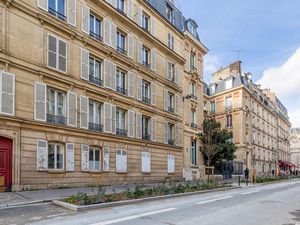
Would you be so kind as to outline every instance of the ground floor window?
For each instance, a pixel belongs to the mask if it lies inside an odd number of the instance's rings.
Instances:
[[[191,155],[191,164],[193,165],[197,165],[197,160],[196,145],[196,141],[194,140],[192,141],[191,142],[191,149],[190,147]]]
[[[48,169],[61,170],[65,169],[64,168],[64,146],[60,144],[49,144],[48,149]]]
[[[100,171],[100,150],[101,149],[97,148],[90,147],[89,150],[89,170],[92,171]]]

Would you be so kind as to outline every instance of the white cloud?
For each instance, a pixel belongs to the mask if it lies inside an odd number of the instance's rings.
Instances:
[[[293,110],[289,112],[290,120],[292,124],[292,127],[300,127],[300,104],[299,107],[294,110]]]
[[[216,72],[220,67],[220,62],[217,56],[213,54],[208,53],[204,58],[204,70],[205,80],[209,79],[211,77],[212,73]]]

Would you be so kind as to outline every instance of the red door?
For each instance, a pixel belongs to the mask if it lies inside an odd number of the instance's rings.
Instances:
[[[6,190],[10,190],[12,183],[12,140],[5,138],[0,137],[0,177],[4,176],[4,185]]]

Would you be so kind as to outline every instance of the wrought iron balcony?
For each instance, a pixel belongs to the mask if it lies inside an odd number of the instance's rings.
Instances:
[[[90,82],[99,86],[103,86],[103,80],[99,79],[100,78],[94,77],[92,74],[91,76],[90,74],[89,79]]]
[[[191,99],[198,101],[197,100],[197,96],[193,95],[195,94],[190,94]]]
[[[174,113],[175,111],[175,109],[173,107],[169,106],[168,109],[169,112]]]
[[[191,128],[197,129],[197,124],[193,123],[189,124],[191,125]]]
[[[116,128],[116,135],[123,136],[127,136],[127,130],[119,128]]]
[[[103,125],[95,123],[91,123],[90,121],[89,126],[89,130],[101,132],[103,132]]]
[[[151,138],[151,134],[150,136],[148,133],[143,133],[142,136],[143,141],[144,140],[148,140],[148,142]]]
[[[116,89],[117,92],[123,94],[123,95],[127,95],[127,90],[121,87],[117,86]]]
[[[47,114],[47,122],[50,123],[62,125],[66,125],[66,117],[54,115],[55,114]]]
[[[124,55],[127,55],[127,51],[125,49],[118,46],[117,49],[118,52]]]
[[[142,97],[142,101],[147,104],[150,104],[151,102],[150,98],[143,96]]]
[[[49,7],[48,10],[50,14],[56,17],[61,20],[66,21],[67,19],[67,17],[63,14],[57,11],[56,10]]]
[[[172,139],[168,139],[168,144],[170,145],[174,145],[175,143],[176,142]]]
[[[229,106],[225,106],[225,111],[231,111],[233,109],[232,105],[227,105]]]
[[[126,12],[125,14],[124,8],[120,8],[118,5],[117,10],[117,11],[124,15],[126,15]]]
[[[90,36],[98,40],[99,41],[103,41],[103,39],[100,34],[95,33],[91,31],[90,32]]]
[[[142,65],[148,68],[150,68],[150,66],[149,62],[143,61],[142,60]]]
[[[190,71],[193,72],[197,72],[197,68],[193,65],[190,65]]]

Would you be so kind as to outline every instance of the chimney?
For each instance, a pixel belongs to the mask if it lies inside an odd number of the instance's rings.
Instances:
[[[249,79],[250,80],[252,81],[252,76],[253,76],[251,72],[248,72],[246,75]]]

